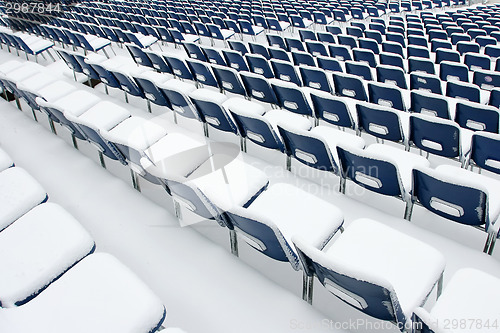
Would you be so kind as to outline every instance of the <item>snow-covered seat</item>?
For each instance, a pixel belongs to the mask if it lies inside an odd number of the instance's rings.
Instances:
[[[337,146],[341,169],[341,192],[345,194],[345,184],[348,178],[357,184],[369,190],[386,195],[399,197],[409,206],[411,198],[410,192],[412,187],[412,171],[416,166],[429,167],[430,163],[426,158],[388,145],[380,144],[372,144],[363,150],[355,147],[344,148],[341,146]]]
[[[429,329],[436,333],[452,332],[447,328],[453,328],[453,332],[459,333],[469,333],[486,332],[497,329],[498,325],[498,308],[497,303],[500,298],[500,279],[484,272],[473,268],[463,268],[456,272],[446,286],[442,294],[430,311],[420,307],[413,311],[417,317],[417,323],[422,323],[424,330]],[[466,325],[456,324],[453,323],[462,323],[465,318],[469,318]]]
[[[44,70],[44,66],[34,63],[30,62],[26,62],[21,66],[17,67],[14,69],[1,73],[0,74],[0,81],[4,88],[10,91],[19,97],[19,93],[17,89],[16,83],[27,79],[30,77],[35,75]]]
[[[329,291],[348,304],[373,317],[395,323],[404,333],[411,322],[411,314],[417,307],[422,305],[438,281],[442,284],[442,276],[445,266],[444,256],[434,248],[418,240],[371,219],[358,219],[350,223],[341,235],[333,240],[324,252],[298,235],[292,239],[305,266],[305,273],[311,277],[316,276]]]
[[[237,235],[244,239],[248,244],[264,254],[276,260],[290,263],[294,270],[302,269],[298,254],[292,243],[292,237],[299,236],[307,240],[307,242],[320,249],[324,247],[342,225],[344,220],[342,211],[334,205],[295,186],[284,183],[275,183],[258,195],[256,199],[247,207],[235,206],[228,210],[229,221],[236,230]],[[303,289],[303,299],[307,298],[306,290]]]
[[[14,162],[10,156],[2,149],[0,147],[0,172],[4,170],[14,166]]]
[[[24,169],[17,167],[12,167],[0,172],[0,231],[7,227],[12,223],[31,209],[37,205],[47,200],[47,194],[40,184],[30,175]]]
[[[140,163],[141,158],[144,156],[144,151],[167,134],[167,131],[161,126],[149,120],[139,117],[133,116],[124,120],[110,130],[106,130],[101,127],[100,133],[105,139],[114,144],[127,161],[131,170],[133,184],[135,189],[140,190],[137,174],[143,177],[154,183],[159,183],[156,179],[145,172]]]
[[[121,332],[134,333],[154,332],[161,326],[166,314],[165,308],[159,298],[132,272],[114,257],[105,253],[98,253],[87,256],[53,283],[35,298],[25,305],[10,309],[5,309],[0,312],[0,329],[3,333],[26,332],[53,333],[65,333],[70,331],[74,333],[89,333]]]
[[[52,203],[45,203],[35,207],[20,218],[8,228],[0,232],[0,264],[3,268],[0,272],[0,306],[5,308],[22,305],[29,301],[37,295],[51,283],[67,270],[84,257],[93,251],[95,246],[92,238],[79,223],[76,219],[60,206]]]
[[[413,174],[412,203],[419,203],[427,209],[436,214],[452,221],[485,229],[488,235],[483,252],[491,254],[499,233],[500,199],[500,182],[490,177],[451,165],[440,165],[435,169],[415,167]],[[407,218],[411,220],[411,206]]]

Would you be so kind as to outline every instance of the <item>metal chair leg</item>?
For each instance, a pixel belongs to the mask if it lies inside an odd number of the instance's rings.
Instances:
[[[411,221],[412,212],[414,204],[412,200],[408,200],[407,202],[406,200],[406,205],[405,209],[404,218],[405,219],[409,221]]]
[[[313,278],[312,276],[308,276],[304,271],[303,274],[303,282],[302,295],[302,299],[310,304],[312,304],[313,294]]]
[[[230,239],[230,243],[231,253],[237,257],[239,256],[238,245],[237,235],[235,230],[233,229],[231,230],[230,228],[229,233]]]
[[[74,134],[71,135],[72,141],[72,145],[73,143],[74,148],[78,150],[79,149],[77,140]]]
[[[132,169],[130,170],[131,174],[132,182],[134,189],[135,189],[140,192],[141,192],[139,181],[139,178],[136,172],[135,173]]]
[[[106,169],[106,164],[105,162],[103,153],[100,151],[97,153],[99,154],[99,158],[101,166],[105,169]]]

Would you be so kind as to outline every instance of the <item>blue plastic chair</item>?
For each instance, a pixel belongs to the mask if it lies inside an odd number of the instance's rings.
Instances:
[[[376,60],[375,55],[372,50],[368,50],[357,48],[352,49],[353,55],[353,59],[356,61],[366,63],[371,67],[374,68],[378,65],[378,61]]]
[[[455,122],[457,122],[461,127],[476,131],[483,131],[495,133],[499,133],[499,117],[500,115],[498,109],[492,106],[484,105],[476,103],[464,102],[457,102],[456,107]]]
[[[346,73],[360,77],[367,81],[373,81],[372,71],[371,70],[370,66],[364,63],[356,61],[345,61],[344,66],[345,64]]]
[[[256,54],[262,55],[264,57],[268,60],[271,58],[268,50],[267,47],[261,44],[249,42],[248,45],[251,53]]]
[[[157,54],[158,53],[144,51],[150,60],[155,70],[161,73],[167,73],[172,74],[172,69],[161,55]]]
[[[491,59],[487,56],[476,54],[470,53],[472,54],[465,54],[464,59],[464,64],[468,66],[469,70],[474,71],[481,69],[486,70],[490,70],[491,64]]]
[[[337,59],[335,60],[343,61],[352,60],[352,56],[350,51],[348,47],[343,45],[335,45],[330,44],[328,47],[330,55],[330,57]]]
[[[311,92],[310,96],[315,117],[319,121],[321,119],[326,122],[339,127],[353,129],[355,128],[355,124],[350,111],[349,112],[348,106],[344,99],[325,93],[319,92]]]
[[[147,55],[142,49],[135,45],[131,44],[126,44],[127,49],[134,60],[138,65],[140,65],[148,67],[153,68],[153,65],[151,61]]]
[[[333,77],[335,93],[340,96],[350,97],[362,101],[367,101],[367,95],[362,81],[356,76],[348,74],[340,73],[333,73]]]
[[[202,47],[202,49],[208,62],[212,64],[216,64],[222,66],[227,66],[226,62],[220,53],[218,49],[213,48],[209,47]]]
[[[286,46],[284,38],[282,36],[273,34],[266,34],[266,38],[268,42],[269,46],[273,47],[277,47],[283,49],[283,50],[287,50],[287,46]]]
[[[277,105],[278,101],[275,94],[268,81],[264,76],[253,73],[243,72],[239,74],[245,87],[247,94],[250,98],[275,105]]]
[[[320,57],[316,57],[316,59],[318,67],[327,71],[336,72],[343,72],[343,70],[341,66],[339,61],[333,58],[329,57],[324,57],[318,56]]]
[[[404,133],[402,129],[400,118],[396,110],[381,106],[368,103],[358,103],[356,105],[357,121],[358,125],[357,129],[358,133],[366,132],[374,137],[399,143],[406,144]]]
[[[469,70],[467,66],[463,64],[446,61],[440,62],[440,80],[445,81],[457,80],[464,82],[469,82]]]
[[[208,125],[218,130],[235,134],[238,134],[238,130],[234,122],[226,109],[224,108],[223,103],[227,98],[223,94],[219,94],[207,89],[198,89],[191,92],[189,96],[199,114],[200,118],[204,125],[205,136],[209,137]]]
[[[144,97],[148,102],[148,111],[151,112],[150,102],[160,106],[164,106],[168,108],[172,107],[169,100],[165,95],[156,85],[152,80],[146,77],[136,76],[134,78],[139,88],[143,91]]]
[[[467,162],[467,166],[471,166],[472,171],[474,166],[499,174],[500,174],[500,137],[495,134],[480,132],[476,132],[472,137],[472,141],[470,154],[468,154]]]
[[[188,80],[194,80],[193,74],[191,72],[183,60],[174,56],[167,55],[163,54],[163,57],[166,62],[171,69],[172,70],[172,74],[178,78]]]
[[[293,63],[296,66],[310,66],[315,67],[316,65],[314,58],[310,53],[306,52],[297,51],[293,51],[291,52]]]
[[[402,69],[404,71],[405,67],[404,66],[403,58],[402,56],[398,54],[385,52],[381,52],[379,56],[380,64],[381,65],[386,65],[398,67]]]
[[[400,89],[399,89],[393,85],[390,85],[377,82],[369,82],[368,85],[369,102],[393,108],[398,110],[405,111],[406,109]]]
[[[287,48],[286,48],[288,52],[295,51],[301,51],[305,52],[306,51],[302,41],[298,39],[289,37],[285,37],[285,40]]]
[[[472,83],[480,87],[481,89],[486,90],[491,90],[494,88],[500,87],[500,76],[498,72],[497,71],[477,70],[474,73]]]
[[[358,44],[360,49],[363,49],[370,50],[376,55],[378,55],[380,53],[380,49],[379,44],[377,41],[370,38],[366,38],[360,37],[362,38],[358,38]],[[355,50],[354,48],[353,52]]]
[[[447,83],[446,96],[455,98],[459,98],[467,100],[473,102],[480,103],[480,92],[479,88],[475,85],[468,83],[457,81],[451,81]]]
[[[206,86],[210,86],[214,87],[219,88],[218,83],[208,64],[204,62],[199,61],[192,59],[186,59],[186,63],[192,73],[194,78],[199,85]]]
[[[238,71],[249,71],[249,69],[243,57],[240,52],[229,50],[222,49],[222,53],[227,65],[232,68],[237,70]]]
[[[457,52],[457,51],[440,48],[441,49],[436,50],[436,59],[435,63],[438,64],[442,62],[443,61],[455,62],[459,63],[461,62],[461,58],[460,53]]]
[[[331,87],[330,82],[325,71],[316,67],[305,66],[301,66],[299,69],[300,74],[305,87],[309,87],[314,89],[318,89],[327,92],[333,92]]]
[[[231,68],[217,65],[212,65],[212,70],[217,81],[221,91],[226,91],[240,95],[245,96],[246,92],[242,82],[237,71]]]
[[[299,86],[303,85],[296,71],[294,66],[290,63],[283,61],[272,59],[270,63],[276,78],[287,82],[291,82],[296,84]]]
[[[380,65],[376,67],[377,82],[396,84],[395,85],[402,89],[407,89],[408,85],[407,85],[404,71],[399,67],[384,65]]]
[[[449,110],[448,101],[440,95],[431,93],[424,91],[411,91],[411,103],[410,110],[411,112],[427,114],[436,116],[442,118],[446,119],[450,119],[450,115]]]
[[[189,58],[194,59],[205,62],[208,61],[207,57],[198,44],[186,42],[182,43],[182,44],[185,50],[189,57]]]
[[[249,51],[246,45],[242,42],[235,40],[228,40],[229,47],[233,50],[236,51],[240,52],[243,55],[245,55],[250,52]]]
[[[300,87],[292,83],[288,82],[282,82],[276,81],[271,83],[271,87],[272,87],[274,91],[278,101],[278,106],[291,112],[312,117],[313,117],[312,109],[306,97]]]

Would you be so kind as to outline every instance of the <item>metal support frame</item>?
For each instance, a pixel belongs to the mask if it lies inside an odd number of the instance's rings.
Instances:
[[[99,160],[101,165],[105,170],[106,168],[106,164],[105,162],[103,153],[100,150],[98,153],[99,156]]]
[[[140,192],[141,192],[141,190],[139,182],[139,177],[137,173],[131,169],[130,170],[132,182],[134,189]]]
[[[231,253],[237,257],[239,257],[238,243],[236,231],[234,229],[230,229],[229,231],[230,241],[230,245]]]
[[[302,298],[303,300],[312,305],[313,293],[313,276],[308,276],[304,270],[303,275],[303,279]]]

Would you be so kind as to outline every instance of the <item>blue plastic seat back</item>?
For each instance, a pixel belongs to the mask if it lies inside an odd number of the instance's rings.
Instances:
[[[148,56],[155,70],[162,73],[172,73],[172,69],[168,64],[163,57],[153,52],[145,52]]]
[[[368,50],[372,51],[376,55],[380,53],[380,50],[379,45],[377,42],[377,41],[367,38],[359,38],[358,40],[359,48]]]
[[[261,44],[255,43],[250,42],[248,45],[249,45],[250,52],[254,54],[258,54],[261,55],[268,60],[271,58],[267,49],[267,47]]]
[[[480,135],[474,134],[472,138],[472,144],[471,149],[470,158],[475,164],[484,169],[495,173],[500,174],[500,167],[498,167],[498,163],[491,163],[500,161],[500,140],[496,138],[484,135]]]
[[[367,101],[367,95],[365,89],[361,80],[357,77],[345,75],[338,73],[333,73],[333,77],[334,83],[335,93],[341,96],[350,97],[362,101]]]
[[[246,62],[242,55],[238,52],[229,50],[222,50],[222,53],[228,66],[237,70],[238,71],[249,71],[249,69]]]
[[[355,48],[355,49],[352,50],[353,54],[353,57],[355,61],[366,63],[371,67],[375,68],[377,65],[377,61],[373,52],[369,50]]]
[[[303,43],[304,42],[308,40],[313,41],[317,41],[317,37],[314,31],[307,29],[300,29],[299,31],[298,29],[300,39]]]
[[[102,66],[98,64],[93,64],[91,65],[95,72],[99,74],[99,79],[108,86],[112,87],[113,88],[121,88],[120,84],[118,80],[114,75],[114,74],[109,71]]]
[[[372,191],[385,195],[394,196],[398,197],[402,196],[397,167],[390,162],[357,154],[351,151],[343,149],[342,147],[337,146],[337,150],[339,158],[341,170],[343,177],[351,180],[357,184]]]
[[[461,127],[476,131],[483,131],[495,133],[499,133],[499,111],[493,107],[474,103],[464,103],[458,102],[456,106],[456,111],[455,120]]]
[[[207,123],[213,127],[219,130],[236,134],[238,133],[236,125],[233,121],[229,116],[224,108],[220,105],[212,101],[209,101],[192,97],[191,99],[201,117],[202,121]]]
[[[256,34],[255,30],[254,30],[252,25],[251,22],[243,19],[238,20],[238,22],[239,25],[242,33],[244,34],[251,35],[255,36]]]
[[[446,96],[451,97],[464,99],[473,102],[480,103],[480,90],[476,86],[472,86],[465,83],[451,81],[447,83]]]
[[[363,37],[363,31],[361,28],[353,26],[347,26],[346,29],[347,34],[351,36],[358,37]]]
[[[416,91],[411,91],[411,104],[410,111],[417,113],[431,114],[438,117],[446,119],[450,119],[449,108],[447,100],[436,94],[423,94]]]
[[[377,82],[390,83],[394,84],[402,89],[407,89],[407,86],[405,74],[402,69],[398,67],[390,66],[377,66],[376,70],[377,76]]]
[[[163,55],[163,57],[166,62],[172,70],[172,74],[179,78],[189,80],[194,80],[193,74],[191,72],[183,60],[173,56]]]
[[[162,92],[163,92],[170,102],[173,109],[179,112],[182,116],[193,119],[199,119],[200,117],[196,110],[194,110],[189,99],[185,94],[180,92],[173,89],[159,87]]]
[[[171,108],[171,105],[168,99],[160,89],[155,85],[153,81],[145,78],[135,77],[135,81],[136,81],[138,86],[142,89],[145,98],[157,105],[164,106]]]
[[[305,42],[307,50],[310,54],[316,57],[317,56],[329,56],[328,52],[323,42],[308,41],[306,42]]]
[[[247,92],[247,95],[254,99],[267,103],[274,104],[278,104],[277,98],[274,92],[266,78],[262,76],[258,75],[250,75],[245,73],[241,73],[241,78]]]
[[[494,106],[498,108],[500,108],[500,89],[495,89],[491,90],[489,102],[488,104]]]
[[[404,142],[404,135],[401,126],[400,120],[397,114],[386,109],[365,103],[358,103],[356,107],[358,123],[358,129],[376,137],[395,142]]]
[[[419,170],[413,170],[413,182],[412,197],[427,209],[438,215],[462,224],[479,226],[487,223],[488,201],[487,194],[478,189],[465,186],[439,179],[431,175]]]
[[[410,57],[408,60],[409,67],[409,71],[410,73],[415,72],[424,72],[430,74],[435,74],[435,68],[433,63],[429,60],[423,58],[417,57]]]
[[[464,64],[468,66],[469,70],[471,70],[475,71],[479,69],[488,70],[490,70],[491,64],[491,59],[488,57],[483,55],[475,54],[465,54],[464,59]]]
[[[468,67],[462,64],[445,61],[440,63],[440,79],[443,81],[448,81],[453,79],[457,80],[464,82],[469,82],[469,72]]]
[[[346,73],[358,76],[364,79],[364,80],[371,81],[373,80],[372,73],[370,66],[364,63],[359,62],[355,61],[347,61],[343,64],[345,65]]]
[[[438,64],[442,62],[443,61],[455,62],[459,63],[461,62],[461,58],[460,54],[456,51],[441,48],[436,51],[436,64]]]
[[[212,37],[210,32],[207,27],[203,23],[199,22],[193,22],[193,23],[195,26],[197,35],[200,36],[211,38]]]
[[[266,34],[266,36],[269,46],[276,47],[278,47],[284,50],[288,49],[282,36],[278,35],[270,34]]]
[[[302,41],[298,39],[289,37],[285,37],[285,41],[287,46],[286,50],[290,52],[293,51],[300,51],[305,52],[306,50]]]
[[[408,39],[408,43],[409,45],[413,45],[425,47],[427,48],[428,46],[427,38],[426,40],[423,36],[409,35],[407,39]]]
[[[212,68],[219,87],[224,90],[236,94],[245,96],[246,92],[237,72],[229,68],[214,65]]]
[[[291,53],[294,66],[299,66],[299,67],[304,65],[308,66],[312,66],[315,67],[316,65],[314,58],[310,53],[298,51],[292,51]]]
[[[142,49],[136,46],[131,44],[127,44],[126,47],[132,57],[137,64],[140,65],[153,68],[153,65],[151,61],[147,55]]]
[[[483,36],[479,36],[475,38],[475,42],[481,47],[485,47],[489,45],[495,45],[497,44],[497,40],[496,39],[492,37]]]
[[[386,42],[382,42],[382,51],[388,53],[393,53],[400,56],[404,58],[405,56],[403,52],[403,48],[400,44],[392,42],[390,42],[384,41]]]
[[[398,67],[404,70],[404,68],[403,57],[397,54],[382,52],[379,57],[380,59],[380,64],[383,65],[388,65]]]
[[[299,161],[308,166],[324,171],[328,171],[337,174],[339,170],[332,156],[332,154],[329,148],[324,141],[312,136],[307,135],[307,130],[300,134],[286,129],[278,125],[278,129],[285,145],[285,149],[288,156],[294,156]]]
[[[121,90],[122,90],[131,95],[139,97],[144,98],[144,92],[141,88],[140,86],[139,86],[127,75],[118,71],[111,71],[117,79],[119,82]]]
[[[213,48],[207,47],[202,47],[202,49],[208,62],[214,64],[216,64],[222,66],[227,66],[226,62],[220,53],[219,50]]]
[[[458,127],[451,121],[448,123],[437,122],[418,117],[412,115],[410,118],[410,134],[409,141],[415,145],[418,148],[433,154],[450,158],[460,157],[461,152],[460,147],[460,132]]]
[[[299,68],[300,74],[305,87],[308,87],[321,90],[326,92],[330,92],[332,91],[330,83],[324,70],[320,69],[316,67],[309,67],[303,66]]]
[[[335,45],[329,44],[331,45],[328,45],[329,52],[331,57],[336,59],[340,61],[343,61],[352,60],[352,57],[348,47],[341,45]]]
[[[289,63],[278,61],[271,60],[271,65],[276,78],[285,81],[294,83],[301,87],[302,83],[293,65]]]
[[[318,41],[325,43],[336,43],[334,35],[328,32],[317,32]]]
[[[102,149],[102,153],[106,156],[111,159],[120,161],[121,163],[125,165],[127,164],[126,159],[123,155],[114,144],[102,138],[102,137],[96,130],[92,128],[82,124],[78,124],[78,128],[86,135],[87,139],[95,144]]]
[[[433,93],[442,95],[441,80],[435,75],[423,73],[414,72],[410,74],[410,89],[412,90],[416,89],[417,90],[421,90],[428,91]]]
[[[383,42],[383,38],[381,33],[377,30],[365,30],[364,33],[365,38],[374,39],[377,43],[381,44]],[[360,46],[361,48],[361,45]]]
[[[309,116],[313,116],[312,110],[305,96],[298,86],[289,85],[280,85],[272,83],[271,85],[274,91],[278,101],[278,105],[282,108],[295,113],[304,115]]]
[[[273,78],[275,77],[273,72],[270,66],[268,61],[263,57],[259,55],[250,54],[246,54],[245,57],[248,64],[249,70],[254,73],[262,75],[267,78]]]
[[[158,33],[159,37],[160,37],[161,41],[168,43],[176,43],[176,40],[175,42],[174,38],[169,30],[163,26],[156,26],[155,28]]]
[[[462,33],[452,33],[450,37],[451,37],[451,41],[453,45],[455,45],[459,42],[469,42],[471,41],[471,37],[469,35]]]
[[[339,61],[333,58],[329,57],[317,57],[316,59],[318,67],[327,71],[336,72],[341,72],[343,71]]]
[[[354,37],[347,35],[337,35],[337,39],[339,44],[350,47],[352,49],[358,47],[357,42],[357,41]]]
[[[294,253],[294,252],[279,231],[276,228],[276,232],[270,227],[267,225],[251,218],[243,216],[230,212],[226,212],[227,215],[230,221],[237,230],[244,233],[247,239],[253,240],[249,244],[249,245],[271,258],[279,261],[288,262],[289,260],[286,253],[294,257],[294,266],[298,259]],[[283,240],[286,249],[282,248],[282,244],[278,239],[278,237]]]
[[[342,31],[340,27],[336,26],[329,25],[325,27],[327,32],[328,32],[334,35],[338,35],[342,33]]]
[[[314,112],[315,118],[322,119],[327,122],[334,125],[354,129],[355,125],[351,115],[345,102],[337,98],[337,97],[324,94],[311,93],[311,99]]]
[[[468,42],[463,41],[456,43],[456,48],[458,52],[462,55],[463,55],[468,52],[471,53],[479,53],[480,49],[480,45],[474,42]]]
[[[190,59],[186,59],[186,63],[193,75],[196,81],[206,86],[219,87],[216,79],[212,72],[206,63]]]
[[[280,150],[278,151],[284,152],[284,145],[271,125],[261,117],[253,114],[244,115],[231,112],[234,120],[242,136],[255,143],[266,148]]]
[[[244,55],[250,52],[248,50],[246,46],[246,45],[239,41],[233,40],[228,40],[229,47],[233,50],[236,51],[240,52],[243,56]]]
[[[397,298],[394,292],[382,286],[367,282],[364,277],[360,278],[356,276],[355,272],[350,272],[346,274],[345,270],[342,272],[335,271],[336,267],[326,267],[317,262],[313,261],[300,247],[296,246],[300,258],[306,268],[304,268],[308,275],[316,275],[321,283],[330,290],[337,289],[335,295],[342,295],[339,299],[368,315],[383,320],[395,322],[399,322],[399,326],[404,327],[406,319],[397,300]]]
[[[194,43],[185,42],[182,44],[186,52],[190,58],[205,62],[208,61],[207,58],[202,50],[199,45]]]
[[[369,83],[368,84],[369,102],[393,108],[398,110],[405,111],[405,107],[400,89],[396,87],[390,86],[383,86],[379,84]]]
[[[487,90],[491,90],[494,88],[500,87],[500,76],[498,72],[496,71],[489,71],[477,70],[474,72],[473,79],[473,83],[478,86],[482,89]]]
[[[56,51],[61,57],[67,65],[69,68],[78,73],[84,73],[83,69],[79,63],[73,55],[69,53],[64,50],[60,49],[61,50],[56,50]]]

